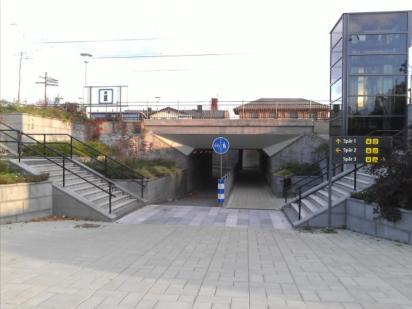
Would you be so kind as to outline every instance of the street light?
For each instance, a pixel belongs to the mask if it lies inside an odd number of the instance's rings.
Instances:
[[[86,94],[85,92],[87,85],[87,67],[88,61],[85,59],[90,58],[93,56],[93,55],[89,53],[80,53],[80,56],[84,58],[85,70],[84,83],[83,98],[84,98],[85,98]],[[89,89],[89,101],[90,107],[89,114],[90,116],[92,111],[91,100],[91,89]],[[83,103],[86,101],[83,99]]]
[[[88,61],[86,60],[84,60],[85,66],[85,80],[84,85],[87,86],[87,67]],[[79,55],[85,58],[83,59],[91,58],[93,55],[89,53],[82,53]]]

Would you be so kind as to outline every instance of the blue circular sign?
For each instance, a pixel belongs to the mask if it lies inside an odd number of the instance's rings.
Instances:
[[[230,145],[228,139],[224,137],[218,137],[214,139],[212,143],[212,148],[215,153],[222,155],[228,152]]]

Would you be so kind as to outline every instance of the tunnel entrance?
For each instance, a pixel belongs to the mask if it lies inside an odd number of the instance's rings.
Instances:
[[[263,151],[255,149],[233,149],[222,157],[223,176],[230,171],[233,177],[232,185],[225,188],[225,208],[248,209],[279,209],[283,202],[276,198],[273,194],[267,180],[269,165],[269,158]],[[215,154],[209,149],[196,149],[189,155],[189,189],[187,194],[175,201],[168,203],[172,205],[193,206],[220,206],[217,201],[217,180],[220,176],[220,156]]]

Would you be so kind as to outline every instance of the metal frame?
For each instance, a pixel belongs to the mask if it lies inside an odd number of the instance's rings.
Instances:
[[[405,76],[408,80],[408,71],[403,74],[349,74],[349,57],[354,56],[381,56],[406,55],[407,59],[407,69],[409,66],[409,50],[412,45],[412,41],[411,37],[412,31],[412,10],[407,10],[403,11],[381,11],[346,13],[342,14],[333,27],[330,32],[330,68],[329,66],[330,80],[329,88],[330,96],[329,98],[331,110],[334,102],[341,100],[342,104],[341,113],[341,135],[348,135],[349,123],[349,118],[363,118],[368,116],[349,115],[349,98],[355,96],[349,96],[348,91],[349,83],[348,79],[352,76]],[[357,15],[364,15],[391,14],[402,13],[406,15],[407,20],[406,29],[408,31],[386,32],[351,33],[350,35],[374,35],[407,34],[407,45],[406,52],[398,53],[388,53],[386,52],[370,54],[357,54],[349,53],[349,46],[348,41],[349,37],[349,33],[348,29],[350,16]],[[332,68],[341,60],[339,59],[332,63],[332,49],[338,45],[341,40],[343,40],[342,51],[342,97],[332,101],[332,86],[340,80],[339,78],[332,83]],[[342,22],[342,38],[339,40],[332,46],[332,34],[340,22]],[[404,115],[376,116],[372,118],[406,118],[405,126],[407,123],[407,113]],[[401,97],[408,96],[408,93],[404,94],[391,95],[391,97]]]

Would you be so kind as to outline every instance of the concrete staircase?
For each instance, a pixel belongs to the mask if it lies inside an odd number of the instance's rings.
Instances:
[[[322,183],[307,191],[302,193],[301,208],[301,217],[299,220],[299,199],[296,198],[282,207],[282,211],[283,211],[293,227],[309,226],[316,227],[320,227],[325,226],[324,217],[319,218],[326,213],[328,209],[328,191],[329,187],[327,181]],[[332,192],[332,208],[342,204],[354,191],[354,175],[353,171],[345,171],[333,177]],[[374,184],[376,177],[367,173],[365,169],[357,170],[356,180],[357,186],[356,191],[362,191]]]
[[[29,159],[22,159],[20,163],[16,160],[11,161],[30,173],[36,174],[46,172],[49,174],[49,179],[53,184],[53,186],[61,192],[60,196],[68,196],[67,202],[63,199],[60,203],[56,203],[57,209],[60,209],[61,214],[71,215],[75,216],[86,219],[110,221],[114,221],[135,210],[145,205],[144,201],[136,195],[117,185],[112,186],[112,193],[116,196],[112,196],[111,207],[113,212],[109,213],[109,194],[101,190],[102,189],[109,191],[108,179],[78,161],[74,160],[75,163],[65,161],[65,167],[78,175],[75,175],[66,170],[65,175],[65,185],[63,188],[63,168],[57,165],[44,158],[33,158]],[[48,158],[58,163],[62,165],[62,158]]]

